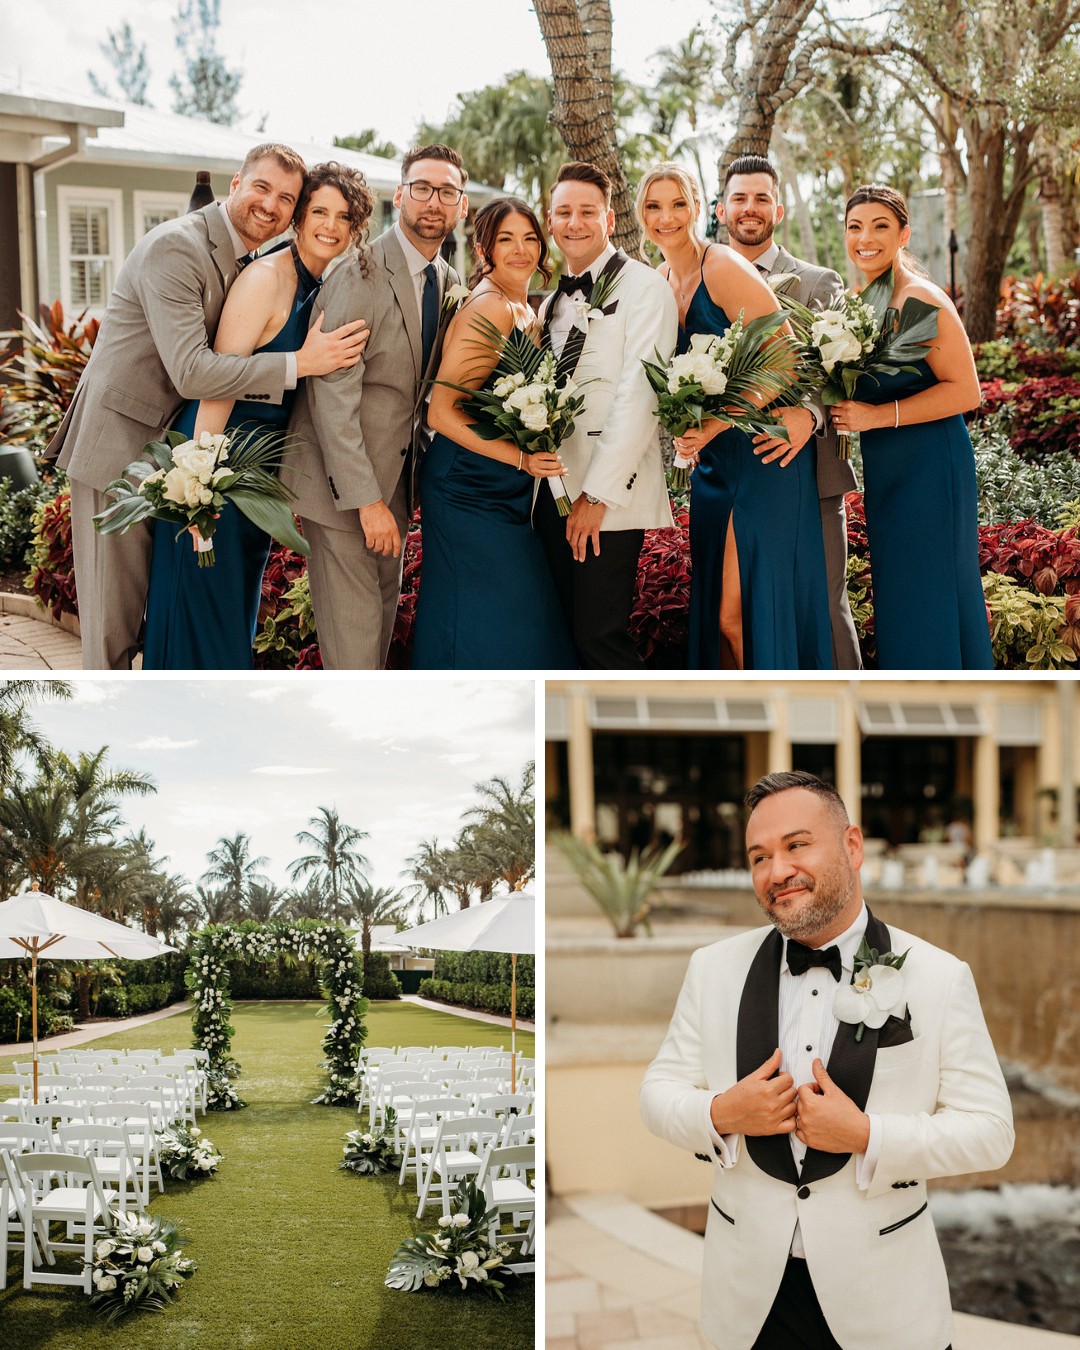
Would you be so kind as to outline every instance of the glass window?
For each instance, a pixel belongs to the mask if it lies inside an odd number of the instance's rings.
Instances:
[[[110,212],[106,204],[71,202],[68,212],[69,263],[69,284],[72,305],[78,309],[105,306],[111,286]]]

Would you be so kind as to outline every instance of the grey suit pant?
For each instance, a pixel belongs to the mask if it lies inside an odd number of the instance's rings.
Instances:
[[[93,528],[92,517],[111,503],[109,497],[86,484],[71,478],[70,493],[73,551],[84,669],[130,669],[139,644],[146,603],[153,535],[150,525],[136,526],[126,532],[102,536]]]
[[[825,554],[834,669],[855,670],[862,668],[860,648],[848,601],[846,582],[847,546],[845,499],[843,494],[820,498],[820,506]]]
[[[378,557],[365,546],[363,533],[356,529],[338,529],[306,518],[302,520],[303,533],[312,548],[307,570],[323,665],[326,669],[384,669],[391,641],[399,599],[406,528],[404,485],[400,483],[391,505],[402,539],[402,557]]]

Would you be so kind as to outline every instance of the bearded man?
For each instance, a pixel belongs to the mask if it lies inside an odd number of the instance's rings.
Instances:
[[[767,774],[748,793],[747,851],[755,895],[774,929],[748,931],[695,952],[666,1037],[642,1084],[641,1112],[648,1129],[715,1167],[704,1253],[702,1328],[709,1341],[728,1350],[947,1350],[953,1326],[947,1279],[926,1196],[928,1179],[1000,1168],[1010,1156],[1014,1139],[1009,1098],[967,964],[910,934],[888,928],[866,908],[860,886],[863,840],[834,788],[806,772]]]

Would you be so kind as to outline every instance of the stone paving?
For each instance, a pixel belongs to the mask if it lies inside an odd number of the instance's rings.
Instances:
[[[15,670],[32,672],[77,670],[81,668],[81,647],[76,624],[67,615],[65,627],[55,623],[50,615],[40,610],[32,596],[0,592],[0,670]]]

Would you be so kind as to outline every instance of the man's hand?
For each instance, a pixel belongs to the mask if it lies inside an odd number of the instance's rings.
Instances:
[[[820,1058],[815,1058],[812,1065],[815,1082],[802,1084],[797,1091],[798,1126],[795,1135],[806,1145],[828,1153],[864,1153],[869,1142],[870,1120],[830,1078]]]
[[[767,410],[770,415],[776,417],[784,424],[790,439],[790,443],[763,432],[753,438],[754,454],[763,457],[762,462],[768,464],[779,458],[781,467],[785,467],[792,461],[814,432],[815,420],[813,413],[804,406],[772,408]]]
[[[324,313],[320,313],[310,328],[304,343],[296,355],[297,378],[323,375],[338,369],[355,366],[359,361],[369,336],[367,321],[362,319],[355,320],[327,333],[323,331]]]
[[[384,501],[380,500],[367,506],[359,508],[359,517],[367,548],[378,555],[398,557],[401,551],[401,539],[397,523],[392,513]]]
[[[762,1066],[713,1099],[710,1110],[713,1127],[719,1135],[737,1133],[752,1136],[791,1134],[795,1130],[796,1092],[791,1074],[777,1072],[781,1063],[781,1053],[778,1048]]]
[[[587,554],[588,544],[592,540],[594,553],[598,558],[600,554],[600,530],[607,507],[602,503],[590,504],[582,493],[573,504],[566,526],[566,537],[576,561],[583,562]]]

